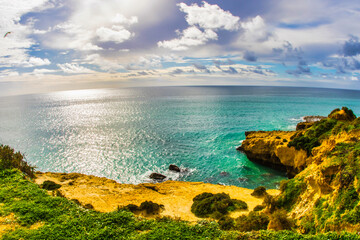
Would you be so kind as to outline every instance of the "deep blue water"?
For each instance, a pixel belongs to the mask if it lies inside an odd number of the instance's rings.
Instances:
[[[151,172],[159,172],[178,180],[228,184],[252,188],[261,185],[271,188],[276,187],[281,179],[285,178],[284,174],[249,161],[245,155],[234,149],[245,139],[244,131],[253,130],[293,130],[302,117],[308,115],[327,115],[335,108],[346,106],[352,109],[356,115],[360,115],[360,91],[345,90],[277,87],[158,87],[151,88],[107,89],[70,91],[45,94],[7,97],[0,98],[0,143],[9,145],[25,154],[28,161],[42,171],[67,172],[78,172],[111,178],[123,183],[139,183],[149,181],[148,177]],[[175,164],[190,170],[184,174],[175,174],[167,171],[168,164]]]

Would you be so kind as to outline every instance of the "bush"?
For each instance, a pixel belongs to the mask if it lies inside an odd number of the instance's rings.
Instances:
[[[294,225],[292,220],[291,220],[287,217],[287,213],[285,210],[281,209],[274,212],[271,216],[271,221],[269,227],[270,229],[279,230],[291,230]]]
[[[154,203],[151,201],[144,201],[146,202],[142,202],[139,208],[140,211],[145,211],[148,215],[153,214],[157,214],[161,211],[160,210],[164,208],[164,206],[156,203]]]
[[[251,195],[255,197],[263,197],[267,194],[266,192],[266,188],[264,186],[260,186],[256,188],[255,188],[252,194]]]
[[[221,217],[218,221],[219,226],[221,230],[230,230],[234,228],[235,223],[234,219],[231,219],[233,218],[226,216],[222,216],[224,217]]]
[[[49,180],[44,181],[41,185],[41,188],[49,191],[56,190],[60,188],[61,186],[61,185]]]
[[[283,180],[280,185],[281,194],[280,195],[276,200],[276,204],[275,202],[276,207],[280,208],[284,208],[288,210],[295,204],[299,196],[305,191],[307,186],[302,179],[296,178],[288,180]]]
[[[237,218],[236,221],[235,225],[235,229],[246,232],[249,231],[255,231],[268,229],[267,228],[269,222],[269,218],[266,214],[252,211],[247,215],[243,215]]]
[[[356,119],[356,116],[351,109],[349,109],[346,107],[342,107],[342,109],[341,110],[337,108],[338,109],[333,110],[328,116],[330,118],[339,120],[352,121]]]
[[[301,132],[295,134],[291,137],[291,141],[288,143],[288,147],[295,147],[295,149],[299,150],[301,149],[306,151],[308,156],[310,156],[313,148],[320,146],[320,141],[334,128],[337,123],[337,120],[331,119],[324,119],[320,121],[315,123],[314,124],[314,125],[307,129],[304,134]]]
[[[265,207],[265,205],[258,205],[254,207],[253,211],[260,211],[264,209]]]
[[[231,199],[229,195],[224,193],[220,193],[216,194],[208,193],[205,192],[196,196],[193,200],[193,205],[192,203],[191,211],[198,217],[211,217],[217,219],[221,218],[222,216],[227,214],[229,211],[233,211],[237,209],[246,209],[248,208],[247,204],[243,201],[234,199]]]
[[[29,177],[33,178],[35,177],[34,172],[35,167],[30,166],[24,159],[24,156],[19,152],[15,152],[13,148],[9,147],[10,146],[0,144],[0,170],[10,169],[15,168],[19,169],[22,172]]]

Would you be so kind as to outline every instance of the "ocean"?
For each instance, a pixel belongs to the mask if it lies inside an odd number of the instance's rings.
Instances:
[[[245,131],[258,130],[293,130],[303,117],[309,115],[327,115],[334,109],[346,106],[352,109],[356,115],[360,116],[360,91],[328,89],[281,87],[198,86],[200,87],[159,87],[65,91],[45,94],[0,97],[0,143],[8,145],[23,153],[29,163],[36,166],[38,171],[65,172],[76,172],[110,178],[122,183],[137,183],[150,182],[149,176],[153,171],[166,175],[169,179],[185,181],[195,181],[252,188],[262,185],[268,188],[277,188],[281,180],[286,179],[285,174],[249,161],[243,153],[235,150],[245,138]],[[168,170],[169,164],[175,164],[185,171],[176,174]]]

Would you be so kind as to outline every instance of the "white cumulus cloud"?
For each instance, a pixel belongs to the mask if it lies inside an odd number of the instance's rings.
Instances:
[[[33,32],[32,26],[24,25],[20,23],[21,17],[24,14],[31,11],[39,10],[45,7],[46,0],[35,0],[31,1],[15,0],[10,1],[4,0],[0,0],[1,17],[0,18],[0,32],[5,33],[9,31],[12,32],[6,38],[2,38],[0,46],[0,67],[7,67],[29,65],[28,61],[29,57],[27,50],[29,48],[36,42],[27,36]]]
[[[239,23],[240,17],[234,16],[229,12],[222,9],[217,5],[211,5],[204,1],[203,2],[203,7],[196,4],[193,4],[189,6],[184,3],[177,4],[182,12],[186,13],[186,20],[189,25],[197,25],[202,28],[207,29],[223,29],[231,31],[237,30],[240,27]]]
[[[89,69],[84,67],[77,64],[66,63],[64,64],[57,64],[57,65],[63,72],[71,74],[89,73],[93,72],[93,71]]]
[[[36,66],[50,65],[51,63],[48,59],[44,59],[35,57],[30,57],[28,61],[29,65],[31,65],[31,67]]]
[[[217,35],[214,31],[210,29],[206,29],[205,31],[202,31],[195,26],[193,26],[186,29],[180,34],[182,36],[179,38],[173,39],[168,41],[164,41],[158,42],[158,46],[161,47],[168,48],[176,51],[187,50],[189,47],[202,45],[209,41],[209,40],[213,40],[217,39]]]
[[[221,29],[225,30],[232,31],[239,29],[240,25],[240,17],[234,16],[229,12],[222,9],[217,5],[211,5],[204,1],[202,6],[195,4],[189,6],[184,3],[177,4],[179,5],[181,11],[187,14],[185,18],[190,27],[178,33],[180,37],[171,40],[159,41],[157,46],[177,51],[181,51],[189,49],[191,47],[196,46],[203,45],[210,40],[215,40],[219,37],[215,31]]]
[[[134,34],[132,34],[132,33],[121,26],[112,26],[112,28],[110,28],[102,27],[96,30],[96,34],[100,41],[102,42],[106,42],[113,41],[111,42],[121,43],[131,38]]]

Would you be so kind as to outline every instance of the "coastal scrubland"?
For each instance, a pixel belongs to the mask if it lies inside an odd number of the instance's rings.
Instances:
[[[224,187],[224,193],[205,190],[195,193],[188,210],[197,220],[190,222],[157,214],[167,210],[167,195],[158,184],[140,186],[140,191],[148,190],[163,196],[164,202],[156,201],[151,197],[144,199],[129,206],[128,202],[116,203],[118,207],[110,211],[101,211],[95,203],[87,203],[82,200],[71,200],[69,193],[61,189],[86,188],[86,183],[79,184],[67,175],[57,174],[65,181],[52,183],[44,181],[52,181],[41,174],[42,182],[36,182],[34,168],[28,165],[20,153],[7,146],[0,145],[0,231],[3,239],[359,239],[360,223],[360,119],[356,117],[349,108],[335,109],[328,117],[308,125],[304,128],[291,132],[274,131],[270,132],[249,132],[241,150],[247,154],[250,160],[257,161],[275,167],[281,166],[288,174],[290,179],[281,182],[279,194],[260,186],[254,190],[244,191],[243,197],[227,194]],[[238,211],[241,215],[232,215],[232,211]],[[133,214],[140,210],[146,214]],[[109,180],[109,184],[118,185]],[[105,188],[102,184],[96,188]]]

